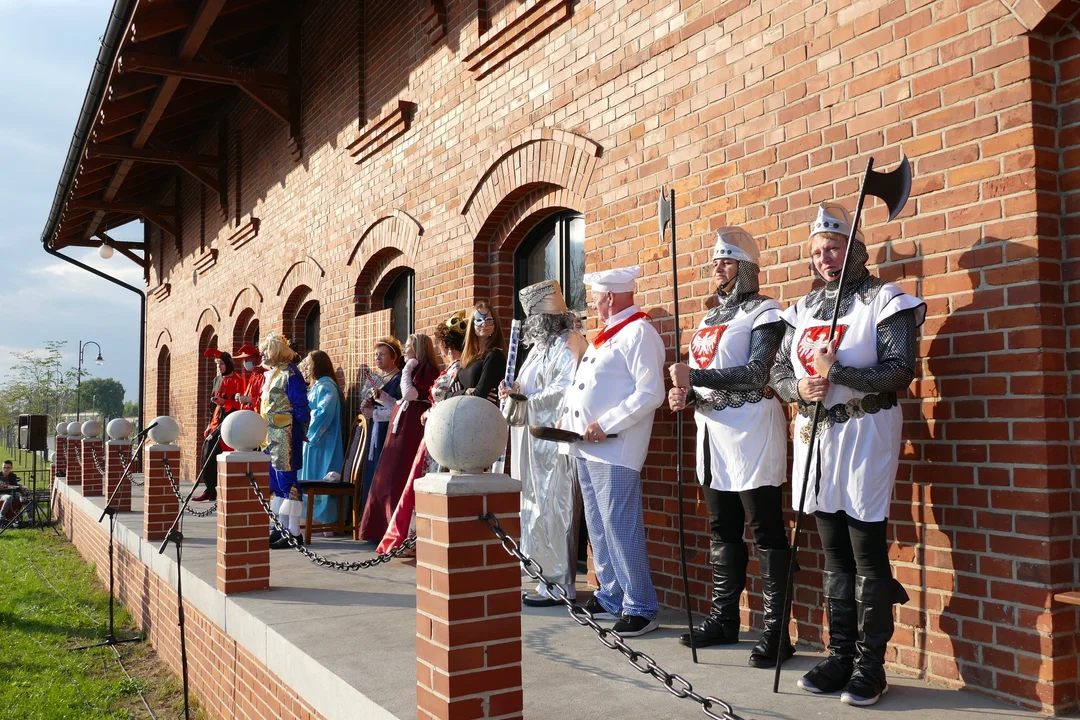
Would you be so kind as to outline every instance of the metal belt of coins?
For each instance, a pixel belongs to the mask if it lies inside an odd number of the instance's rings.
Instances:
[[[592,629],[601,643],[609,649],[617,650],[625,656],[630,665],[643,674],[649,674],[664,685],[671,694],[678,698],[688,698],[698,703],[706,716],[715,720],[744,720],[734,710],[733,706],[723,700],[713,696],[703,696],[694,691],[691,683],[679,675],[668,672],[661,667],[646,653],[634,650],[624,643],[620,635],[609,628],[602,627],[596,622],[592,613],[568,598],[564,589],[544,576],[542,566],[519,549],[517,542],[503,531],[497,518],[491,512],[479,517],[499,540],[507,553],[517,559],[526,573],[533,579],[543,584],[551,597],[565,606],[571,618],[578,624]]]
[[[875,414],[881,411],[890,409],[898,404],[896,392],[883,392],[875,394],[868,394],[860,398],[855,398],[845,403],[838,403],[824,410],[818,424],[818,435],[831,426],[845,423],[849,420],[862,418],[865,414]],[[799,402],[798,407],[798,414],[812,421],[800,429],[800,439],[805,444],[809,444],[815,405]]]
[[[369,560],[348,562],[331,560],[317,554],[300,543],[281,523],[276,513],[272,511],[253,474],[249,470],[247,477],[254,493],[264,511],[271,520],[274,526],[287,541],[289,545],[318,566],[341,571],[354,571],[372,568],[401,556],[416,546],[416,536],[410,536],[399,546],[386,553],[378,554]]]
[[[179,486],[172,472],[171,466],[166,458],[163,458],[163,464],[165,472],[173,493],[178,501],[183,503],[184,499],[180,493]],[[189,506],[185,508],[186,512],[191,515],[197,517],[206,517],[215,514],[217,510],[217,502],[215,502],[206,510],[194,510]]]

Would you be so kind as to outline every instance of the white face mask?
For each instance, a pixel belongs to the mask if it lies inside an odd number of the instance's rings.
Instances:
[[[251,371],[254,369],[254,363],[251,361],[244,361],[243,365],[246,371]]]

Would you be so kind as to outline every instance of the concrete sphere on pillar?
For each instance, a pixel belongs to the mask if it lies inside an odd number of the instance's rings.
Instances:
[[[81,425],[81,434],[86,438],[97,438],[101,436],[103,429],[102,423],[97,420],[88,420]]]
[[[67,424],[67,435],[71,437],[79,437],[81,434],[81,422],[73,421]]]
[[[428,451],[437,462],[455,472],[479,472],[489,468],[501,455],[507,443],[507,424],[498,408],[488,400],[470,396],[458,396],[438,403],[433,407],[425,426],[425,440]]]
[[[56,434],[58,436],[63,436],[67,434],[67,429],[68,423],[58,423],[55,428]]]
[[[129,439],[133,431],[133,426],[131,422],[123,418],[115,418],[108,423],[106,431],[111,440],[125,440]]]
[[[49,456],[49,462],[51,463],[55,463],[56,461],[56,452],[54,451],[50,451]]]
[[[260,414],[250,410],[240,410],[229,414],[221,425],[221,439],[224,444],[239,451],[252,451],[256,450],[265,443],[267,436],[267,422]]]
[[[173,444],[178,438],[180,434],[180,427],[177,421],[173,418],[169,416],[158,416],[151,421],[150,426],[153,426],[149,433],[150,438],[157,444],[168,445]]]

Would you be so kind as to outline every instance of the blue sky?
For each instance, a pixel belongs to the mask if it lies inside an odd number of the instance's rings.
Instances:
[[[94,366],[92,346],[87,357],[93,377],[113,377],[123,384],[129,401],[138,398],[138,367],[139,299],[131,293],[42,252],[40,240],[113,0],[0,0],[0,187],[0,272],[0,377],[7,374],[13,362],[12,352],[41,348],[45,340],[68,340],[64,366],[76,367],[78,340],[99,342],[106,364]],[[63,252],[143,290],[142,270],[117,253],[108,261],[101,260],[94,249],[70,248]],[[117,239],[141,240],[141,227],[135,224],[110,233]]]

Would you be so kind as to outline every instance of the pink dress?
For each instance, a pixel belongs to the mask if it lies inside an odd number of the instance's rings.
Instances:
[[[385,553],[399,546],[412,534],[415,520],[415,500],[414,483],[417,478],[439,469],[426,451],[426,444],[422,439],[413,461],[409,477],[383,537],[376,549],[377,553]],[[443,399],[455,381],[459,367],[458,361],[454,361],[436,380],[431,389],[431,394],[434,404]]]

